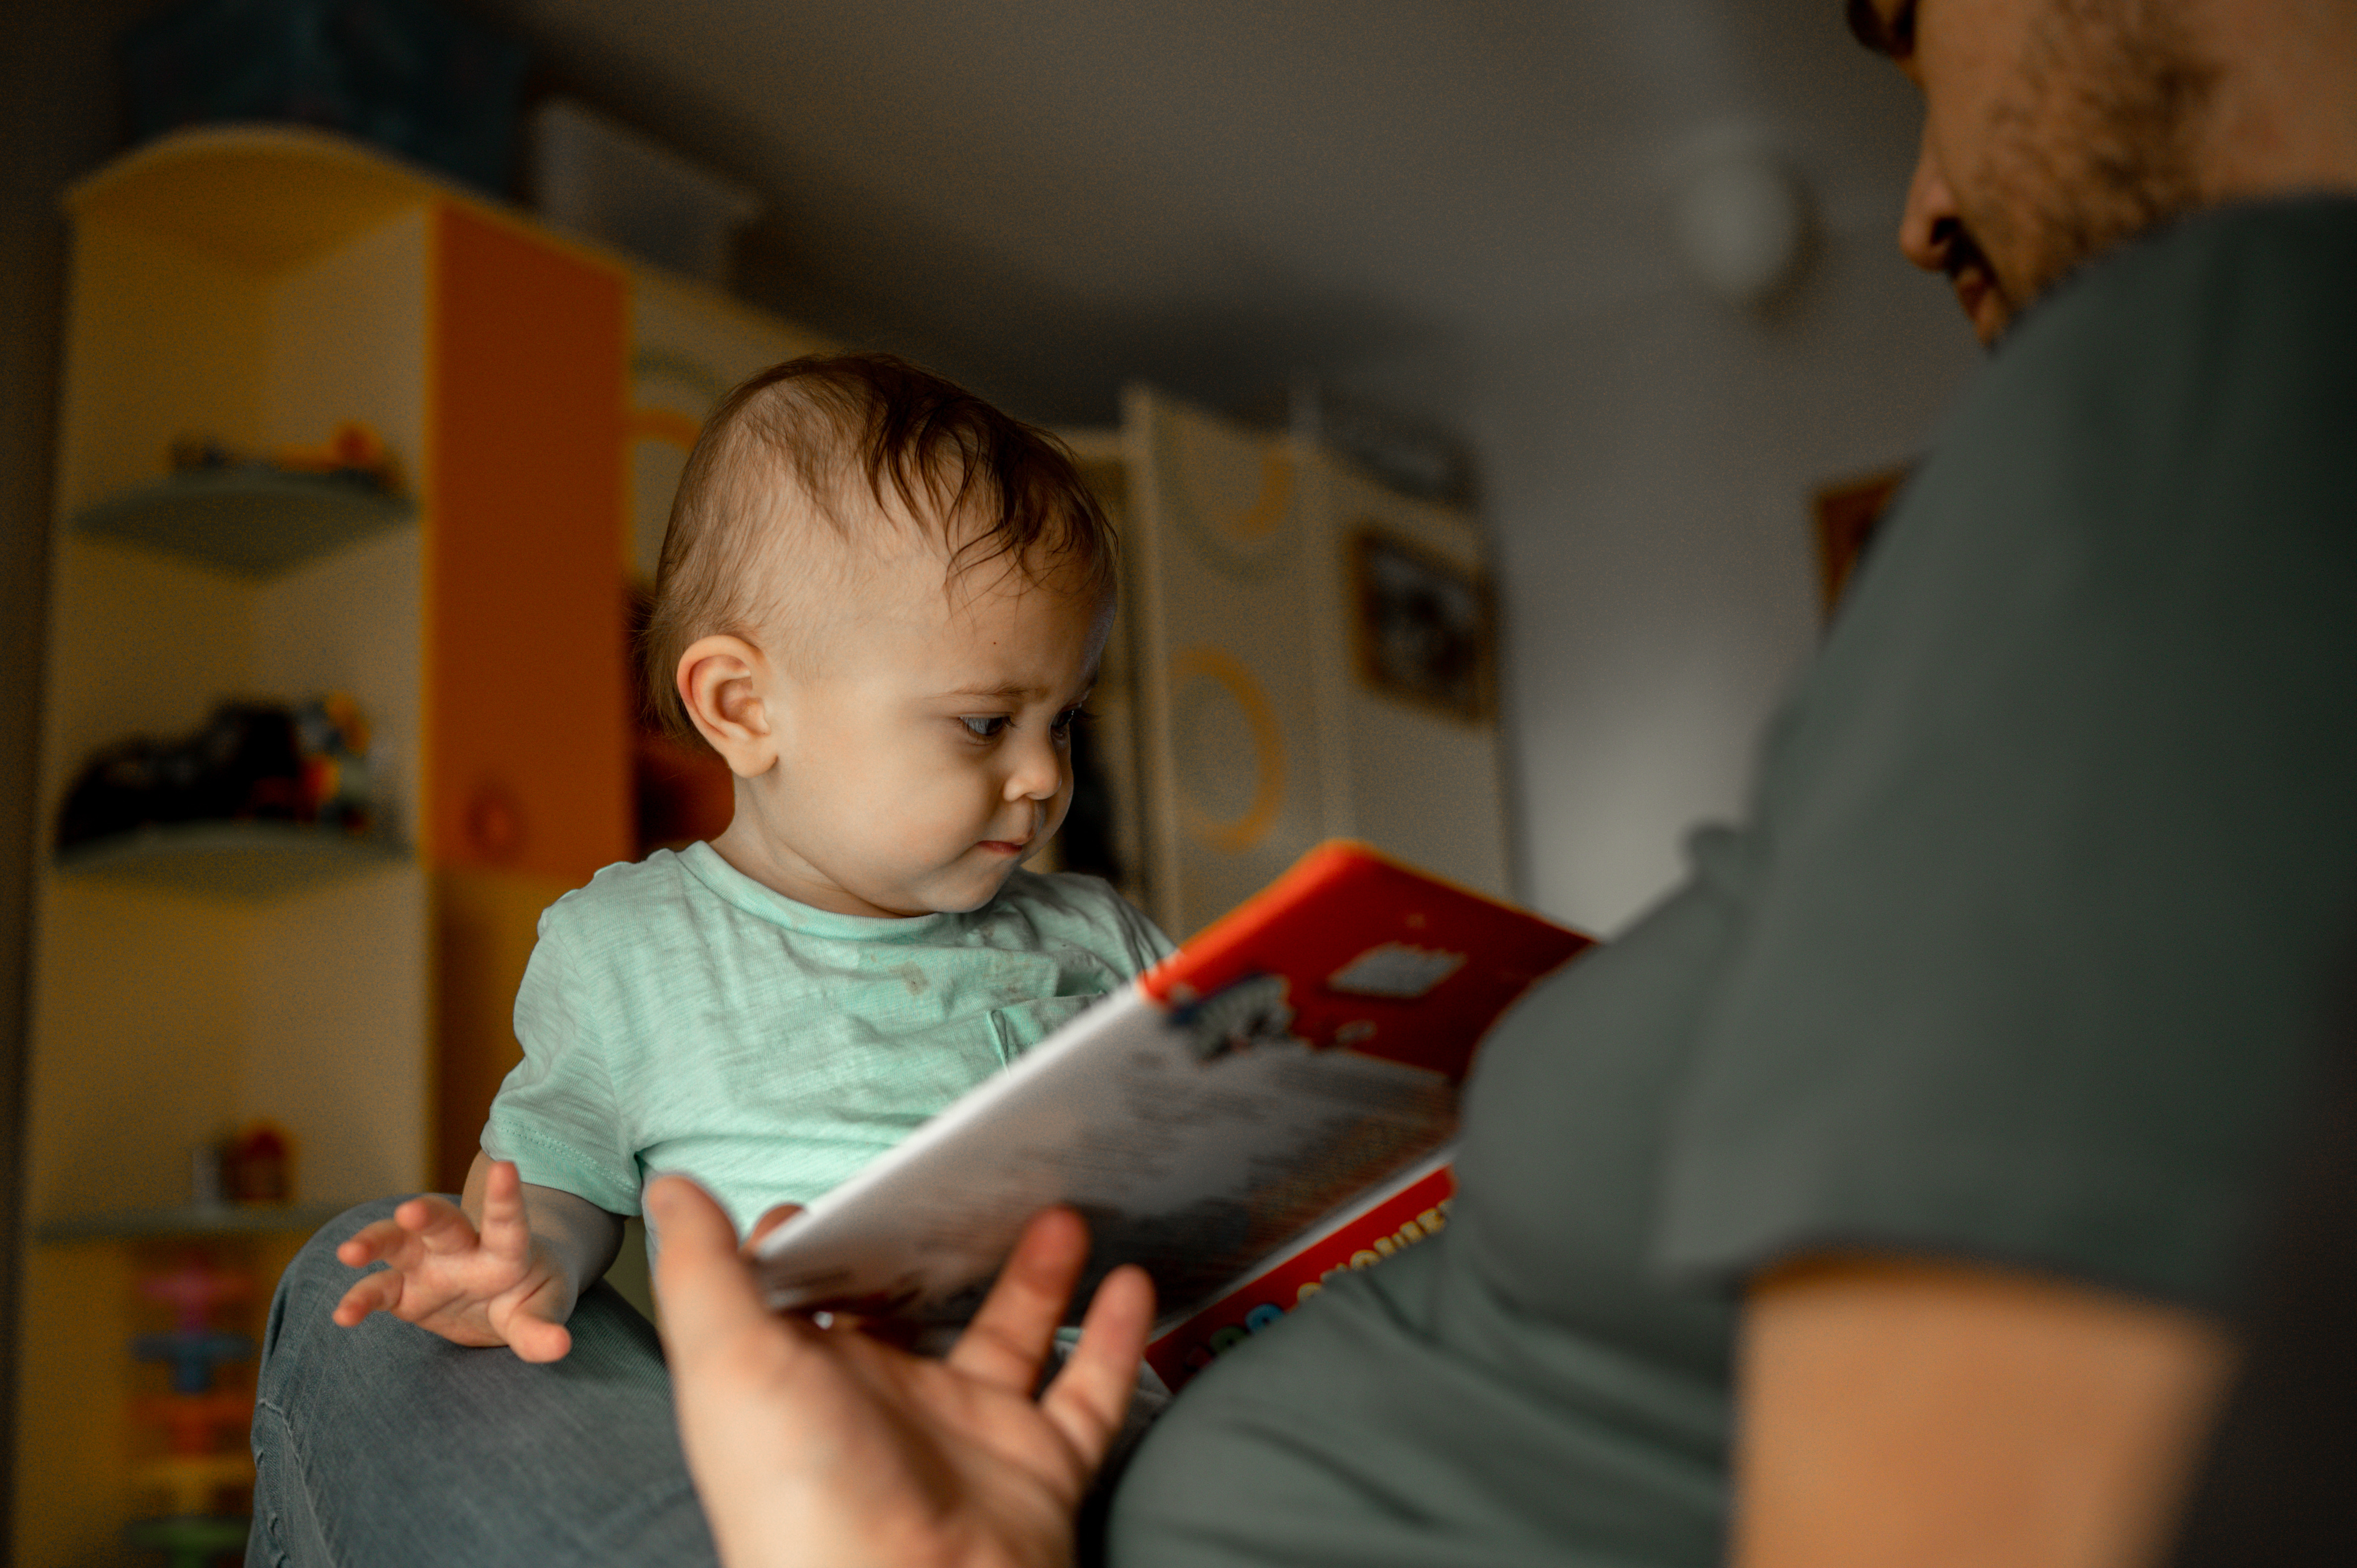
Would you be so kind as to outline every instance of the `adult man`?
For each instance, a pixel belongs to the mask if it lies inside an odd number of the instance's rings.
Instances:
[[[1120,1563],[1706,1563],[1731,1545],[1745,1564],[2130,1564],[2149,1553],[2233,1353],[2220,1323],[2357,925],[2357,539],[2346,428],[2357,413],[2357,202],[2273,198],[2357,187],[2357,5],[2319,0],[1867,0],[1851,22],[1922,87],[1928,118],[1901,242],[1952,278],[1994,360],[1920,476],[1765,757],[1753,821],[1696,838],[1694,880],[1621,940],[1534,996],[1489,1044],[1469,1099],[1458,1215],[1445,1236],[1333,1290],[1215,1367],[1157,1427],[1116,1495],[1113,1552]],[[1036,1406],[1026,1398],[1079,1244],[1065,1219],[1036,1229],[970,1342],[943,1368],[759,1314],[716,1210],[683,1181],[651,1190],[683,1442],[724,1557],[732,1563],[1058,1562],[1070,1546],[1069,1508],[1108,1432],[1146,1316],[1134,1283],[1111,1291],[1063,1380]]]

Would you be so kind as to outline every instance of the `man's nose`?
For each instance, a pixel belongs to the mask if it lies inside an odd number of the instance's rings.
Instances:
[[[1930,144],[1928,126],[1908,193],[1899,237],[1900,250],[1915,265],[1933,273],[1944,272],[1949,251],[1962,226],[1954,199]]]

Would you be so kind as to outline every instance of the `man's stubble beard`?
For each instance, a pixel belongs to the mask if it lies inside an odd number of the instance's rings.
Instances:
[[[2198,142],[2220,72],[2194,50],[2167,0],[2054,0],[2026,43],[2018,82],[1992,109],[1988,151],[1976,183],[1981,212],[1966,224],[1993,263],[2005,295],[2018,309],[2117,244],[2201,205],[2205,197],[2197,167]]]

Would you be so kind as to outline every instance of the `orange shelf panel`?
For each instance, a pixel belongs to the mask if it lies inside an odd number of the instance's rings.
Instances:
[[[620,559],[627,429],[627,285],[619,273],[452,203],[436,210],[429,423],[425,853],[429,863],[540,874],[575,885],[630,851],[629,682]]]

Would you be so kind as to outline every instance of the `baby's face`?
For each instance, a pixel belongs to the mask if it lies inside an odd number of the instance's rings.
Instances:
[[[1060,825],[1071,800],[1071,726],[1093,682],[1113,617],[1109,596],[1030,578],[988,561],[943,591],[943,563],[937,552],[914,550],[888,560],[864,563],[836,619],[810,630],[808,670],[779,677],[771,707],[781,759],[767,772],[739,782],[737,816],[721,847],[790,897],[840,912],[877,917],[970,910],[986,902]]]

